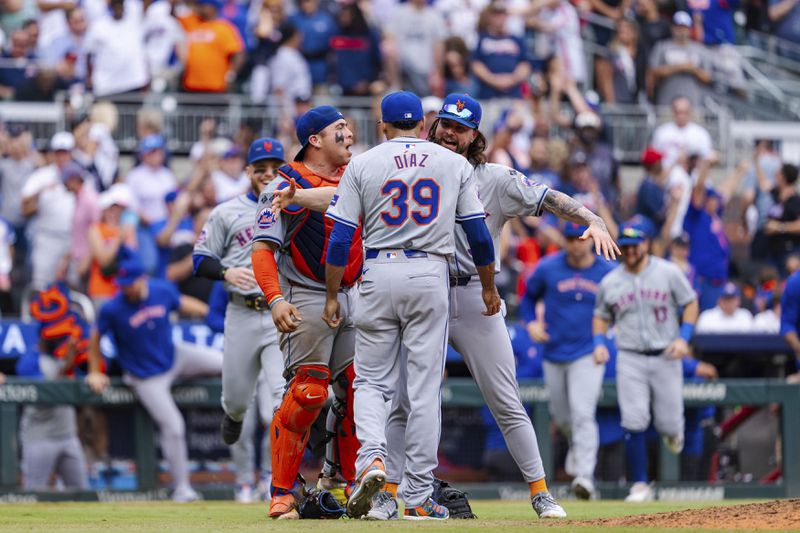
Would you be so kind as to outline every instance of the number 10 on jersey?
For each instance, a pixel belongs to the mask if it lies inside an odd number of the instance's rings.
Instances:
[[[438,216],[440,195],[440,187],[432,178],[420,178],[410,186],[398,179],[387,180],[381,191],[383,195],[392,197],[391,209],[381,213],[381,218],[387,226],[401,226],[408,220],[409,215],[416,225],[421,226],[428,225]],[[409,188],[411,193],[411,198],[409,198]]]

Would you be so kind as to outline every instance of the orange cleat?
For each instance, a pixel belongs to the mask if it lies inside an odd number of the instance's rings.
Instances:
[[[273,495],[270,504],[269,514],[270,518],[285,519],[299,519],[299,514],[296,508],[296,503],[294,495],[290,493],[278,494]]]

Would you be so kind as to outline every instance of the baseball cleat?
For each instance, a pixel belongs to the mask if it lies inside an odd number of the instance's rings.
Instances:
[[[353,492],[347,503],[347,513],[352,518],[359,518],[365,515],[370,509],[373,497],[379,492],[383,490],[386,480],[386,474],[384,470],[384,465],[382,461],[376,459],[373,463],[362,477]]]
[[[377,520],[381,521],[398,520],[399,518],[397,501],[389,492],[381,491],[374,496],[371,503],[371,509],[364,517],[365,520]]]
[[[643,482],[637,482],[632,485],[628,495],[624,501],[631,503],[641,503],[653,501],[655,498],[654,492],[650,484]]]
[[[562,507],[558,504],[551,494],[547,491],[543,491],[534,495],[531,499],[532,506],[540,519],[543,518],[547,519],[554,518],[566,518],[566,513]]]
[[[428,500],[421,506],[414,507],[405,509],[403,519],[406,520],[445,520],[449,519],[449,510],[445,507],[435,502],[432,498],[428,498]]]
[[[676,455],[681,453],[683,449],[684,445],[684,438],[683,434],[680,434],[676,436],[663,435],[662,439],[664,444],[669,451]]]
[[[585,500],[591,500],[596,498],[596,493],[594,485],[590,479],[582,477],[577,477],[573,479],[571,487],[573,493],[578,499]]]
[[[190,487],[186,488],[176,489],[172,496],[172,500],[177,503],[188,503],[200,500],[200,496]]]
[[[248,504],[253,503],[254,499],[254,492],[251,486],[247,484],[240,486],[237,490],[235,494],[235,501],[238,503]]]
[[[270,518],[285,519],[299,519],[299,514],[296,508],[296,501],[294,495],[290,492],[277,493],[277,492],[272,496],[270,504],[269,513]]]
[[[243,423],[242,421],[236,422],[226,414],[225,414],[222,421],[221,428],[222,438],[226,445],[232,445],[237,442],[241,433]]]

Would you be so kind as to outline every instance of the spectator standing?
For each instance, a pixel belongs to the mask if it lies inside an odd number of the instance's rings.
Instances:
[[[575,133],[573,148],[585,154],[593,177],[601,191],[612,205],[617,204],[618,192],[618,163],[613,154],[613,148],[609,143],[601,139],[602,125],[600,117],[592,111],[583,111],[576,116],[574,121]]]
[[[329,81],[329,54],[331,49],[330,42],[332,38],[337,32],[337,25],[332,15],[325,10],[320,8],[320,0],[297,0],[298,10],[295,14],[289,17],[289,21],[294,25],[302,36],[300,50],[310,69],[311,81],[314,87],[325,87]]]
[[[98,195],[92,183],[85,183],[86,170],[75,162],[71,162],[62,169],[61,178],[67,190],[75,196],[75,209],[72,224],[71,262],[68,279],[73,287],[80,287],[89,271],[91,260],[91,254],[90,245],[88,240],[89,228],[96,223],[99,217]]]
[[[666,220],[668,200],[665,188],[666,184],[667,174],[662,164],[663,154],[651,147],[647,147],[643,152],[640,159],[645,171],[645,176],[641,183],[637,192],[636,203],[636,213],[646,217],[655,224],[655,234],[660,234]]]
[[[527,325],[528,334],[533,341],[543,344],[544,370],[545,384],[550,394],[549,407],[556,424],[569,439],[572,464],[567,473],[573,476],[572,489],[580,499],[590,499],[595,496],[594,479],[599,441],[595,412],[601,391],[604,368],[594,364],[592,356],[593,347],[591,323],[599,283],[611,269],[611,264],[593,254],[593,240],[579,240],[587,228],[568,222],[564,231],[566,242],[565,251],[543,259],[527,282],[525,294],[520,306],[520,315]],[[537,312],[536,305],[540,300],[544,302],[544,316]]]
[[[554,60],[559,63],[555,69],[564,82],[574,83],[580,85],[585,84],[587,75],[586,62],[584,57],[583,42],[580,31],[580,21],[575,8],[568,0],[546,0],[545,2],[533,4],[541,9],[534,8],[535,15],[529,24],[539,31],[538,37],[541,41],[537,50],[537,55],[543,53],[551,64]]]
[[[687,97],[677,96],[671,103],[672,120],[657,127],[653,133],[652,146],[664,155],[664,166],[669,167],[676,163],[681,157],[688,157],[690,153],[699,155],[703,159],[707,158],[712,152],[712,143],[711,136],[705,128],[692,120],[693,109],[691,101]]]
[[[4,49],[0,57],[4,64],[0,71],[0,98],[10,99],[35,76],[35,54],[27,33],[21,29],[13,32],[10,36],[8,49]]]
[[[741,0],[689,0],[688,5],[698,28],[699,40],[709,47],[714,68],[713,77],[723,89],[730,88],[742,95],[744,94],[745,80],[741,64],[741,56],[735,47],[736,41],[734,18],[734,14],[741,6]]]
[[[798,167],[790,164],[783,164],[776,177],[776,185],[772,192],[774,204],[770,207],[767,213],[767,220],[764,226],[763,231],[767,238],[771,262],[781,273],[785,273],[785,262],[787,257],[800,250],[800,196],[797,191]]]
[[[706,186],[706,179],[710,166],[709,161],[704,161],[699,170],[683,225],[690,238],[690,251],[689,260],[697,271],[697,286],[701,311],[714,307],[727,282],[730,256],[730,244],[725,234],[721,216],[723,208],[723,198],[718,192]]]
[[[378,87],[373,86],[382,74],[383,63],[381,51],[381,38],[379,32],[369,25],[358,3],[354,2],[342,5],[337,15],[337,26],[338,32],[330,39],[330,47],[333,53],[334,65],[334,79],[341,89],[344,95],[362,96],[377,92]]]
[[[139,144],[138,152],[142,160],[141,164],[132,169],[125,178],[125,182],[130,186],[142,222],[147,225],[166,218],[167,214],[164,198],[166,194],[177,188],[177,181],[172,171],[164,165],[166,143],[164,137],[156,134],[152,134],[143,138]]]
[[[696,327],[697,333],[723,334],[728,333],[747,333],[751,331],[753,323],[753,317],[749,310],[740,307],[741,302],[740,291],[734,283],[727,282],[717,300],[717,305],[700,313]]]
[[[472,58],[471,69],[478,81],[478,99],[486,99],[503,97],[522,98],[521,84],[531,74],[531,67],[523,40],[519,37],[507,34],[505,27],[508,13],[506,4],[501,0],[495,0],[482,12],[479,27],[479,38]]]
[[[75,197],[65,187],[61,179],[61,172],[72,160],[72,151],[75,145],[73,136],[67,132],[59,132],[54,135],[50,142],[48,157],[50,164],[35,171],[25,183],[21,191],[21,210],[24,217],[34,217],[28,229],[32,247],[32,282],[34,287],[41,288],[58,279],[63,279],[66,274],[72,238],[71,232],[75,207]]]
[[[694,267],[689,261],[690,238],[688,233],[684,232],[672,240],[668,252],[668,260],[677,266],[686,276],[692,286],[696,288],[696,271]]]
[[[647,58],[640,40],[638,24],[630,19],[623,19],[618,22],[616,34],[609,46],[609,57],[610,75],[598,77],[597,82],[604,101],[611,104],[638,104],[640,92],[645,87],[645,76],[647,65]]]
[[[98,394],[108,386],[108,377],[101,372],[100,337],[109,334],[117,349],[117,359],[123,370],[123,380],[131,388],[157,425],[160,435],[161,450],[168,463],[175,488],[172,499],[180,502],[193,501],[199,498],[189,483],[189,465],[184,422],[170,391],[173,382],[178,379],[220,374],[222,365],[222,353],[210,347],[173,341],[169,313],[179,310],[190,315],[203,312],[187,299],[182,297],[172,285],[164,281],[147,279],[140,261],[134,256],[121,263],[117,279],[122,291],[100,308],[96,329],[91,334],[89,349],[89,372],[86,379],[91,388]]]
[[[641,41],[645,58],[649,58],[653,48],[658,41],[665,40],[669,38],[671,34],[669,21],[662,18],[657,0],[637,0],[635,3],[635,11],[637,20],[639,24]]]
[[[244,172],[245,162],[244,155],[241,148],[238,145],[234,144],[223,153],[219,164],[219,168],[211,171],[211,179],[213,183],[215,196],[216,204],[220,204],[245,192],[249,186],[249,180]]]
[[[785,39],[794,43],[800,43],[800,0],[768,0],[768,16],[772,24],[773,34],[781,39]],[[789,50],[782,50],[778,49],[786,54]],[[798,59],[796,51],[793,58]]]
[[[798,371],[800,371],[800,337],[797,332],[800,327],[800,271],[796,271],[787,279],[781,299],[781,323],[780,333],[795,355]]]
[[[143,89],[149,85],[150,79],[146,63],[143,26],[140,12],[126,13],[128,4],[123,0],[109,0],[110,16],[100,18],[91,24],[85,38],[85,49],[89,59],[89,85],[96,98]]]
[[[766,236],[763,231],[764,226],[768,218],[768,212],[774,203],[772,192],[775,186],[777,175],[782,165],[782,159],[775,149],[774,141],[766,140],[757,140],[753,156],[753,162],[745,173],[743,188],[743,201],[755,213],[754,220],[748,217],[749,230],[754,234],[751,244],[751,257],[766,257],[769,253]]]
[[[188,190],[183,192],[173,191],[165,195],[168,217],[151,225],[150,229],[155,239],[158,251],[158,261],[154,276],[160,278],[166,278],[167,270],[173,250],[179,247],[195,243],[195,231],[194,222],[189,212],[193,194]]]
[[[99,203],[101,214],[99,221],[89,228],[88,238],[90,250],[90,266],[87,293],[92,300],[97,310],[107,301],[117,294],[116,273],[120,251],[124,246],[132,250],[136,250],[136,232],[135,213],[128,211],[132,204],[132,196],[128,186],[120,183],[114,185],[100,196]]]
[[[288,22],[281,25],[279,30],[281,35],[277,52],[268,63],[268,68],[270,83],[270,93],[277,101],[281,101],[285,116],[295,117],[295,103],[299,101],[307,101],[311,98],[312,90],[312,79],[308,64],[299,49],[303,37],[292,23]]]
[[[229,22],[218,17],[219,0],[198,0],[192,14],[178,18],[186,33],[187,44],[183,59],[184,67],[183,87],[186,91],[221,93],[228,91],[245,61],[244,42],[236,27]]]
[[[530,153],[530,166],[528,170],[528,178],[534,182],[543,183],[552,188],[560,188],[560,177],[550,166],[548,150],[548,142],[546,138],[542,137],[535,137],[531,140]]]
[[[441,93],[442,87],[441,76],[444,52],[445,26],[444,20],[439,13],[424,0],[409,0],[409,2],[399,5],[394,11],[391,23],[383,28],[391,37],[398,55],[398,69],[401,79],[397,80],[405,89],[422,96]]]
[[[444,69],[443,73],[445,90],[446,94],[458,93],[469,94],[475,92],[474,88],[475,84],[470,72],[470,53],[463,39],[458,36],[451,36],[445,42]]]
[[[38,9],[35,0],[7,0],[2,2],[2,9],[0,9],[0,37],[3,33],[7,37],[16,30],[24,27],[26,22],[32,20],[36,20],[38,16]]]
[[[39,25],[39,34],[38,43],[32,43],[42,50],[47,49],[54,39],[68,31],[68,26],[67,17],[65,12],[78,7],[78,2],[74,0],[36,0],[37,6],[40,12],[38,19]]]
[[[21,255],[18,259],[25,261],[27,250],[27,242],[24,231],[26,222],[21,210],[21,193],[28,179],[34,171],[36,164],[35,155],[32,148],[32,135],[22,127],[11,127],[7,133],[7,137],[4,146],[4,153],[0,163],[0,217],[10,224],[17,243],[17,252]]]
[[[217,11],[220,6],[219,0],[199,0],[191,14],[178,19],[186,32],[186,48],[183,59],[184,66],[183,81],[183,88],[188,91],[197,92],[223,93],[229,90],[245,60],[244,41],[235,26],[226,20],[219,18]]]
[[[66,17],[66,31],[54,37],[47,46],[38,49],[38,55],[45,64],[50,67],[56,67],[68,54],[75,57],[75,67],[74,76],[79,82],[84,82],[87,75],[87,56],[85,46],[85,39],[88,28],[88,22],[85,11],[79,7],[74,7],[65,11]]]
[[[160,84],[171,84],[178,68],[177,54],[178,48],[186,46],[186,36],[181,25],[172,14],[172,4],[167,0],[157,0],[150,3],[146,8],[143,23],[145,55],[149,71],[154,81],[154,89],[158,90]],[[164,81],[156,82],[159,78]]]
[[[692,24],[692,17],[686,11],[678,11],[673,15],[672,39],[657,42],[649,59],[649,92],[657,105],[667,106],[678,96],[685,96],[695,108],[701,106],[704,87],[711,83],[711,59],[704,45],[691,40]]]

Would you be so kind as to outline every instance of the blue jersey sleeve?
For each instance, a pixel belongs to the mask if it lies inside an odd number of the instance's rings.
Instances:
[[[794,273],[788,280],[781,298],[781,315],[780,319],[781,325],[780,333],[782,337],[791,332],[798,334],[797,325],[800,318],[800,273]]]
[[[327,256],[327,262],[335,266],[346,266],[350,248],[354,234],[355,229],[343,222],[335,221],[329,237]]]
[[[519,314],[523,321],[528,322],[532,321],[536,319],[536,303],[543,297],[545,290],[545,270],[541,262],[531,276],[527,279],[525,293],[519,307]]]
[[[112,328],[112,322],[114,314],[113,310],[111,306],[111,302],[108,302],[101,307],[97,319],[97,329],[100,336],[102,336],[110,332]]]

